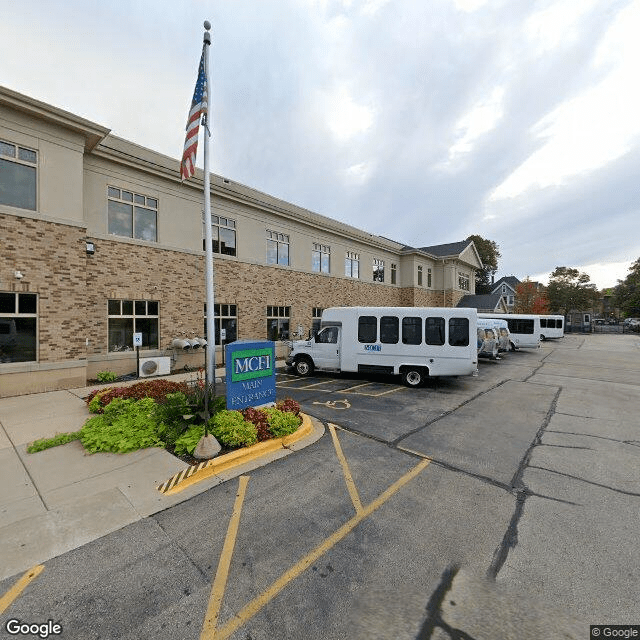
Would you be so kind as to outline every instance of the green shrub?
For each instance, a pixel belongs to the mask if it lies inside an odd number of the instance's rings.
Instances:
[[[192,455],[198,443],[204,434],[204,424],[199,424],[197,425],[193,425],[187,428],[175,441],[174,453],[179,456],[188,454]]]
[[[27,453],[33,453],[57,446],[62,445],[81,438],[81,431],[76,432],[62,433],[50,438],[45,438],[32,442],[27,448]]]
[[[115,372],[109,371],[101,371],[97,373],[97,380],[102,383],[109,382],[113,382],[117,380],[118,376]]]
[[[257,431],[255,425],[245,420],[239,411],[222,410],[210,419],[208,427],[210,432],[214,435],[219,442],[228,447],[241,447],[251,445],[257,443]]]
[[[148,447],[160,447],[165,445],[158,436],[159,425],[155,413],[155,400],[148,398],[140,400],[122,399],[115,399],[105,407],[103,414],[89,419],[80,431],[82,444],[89,453],[94,453],[100,451],[107,451],[117,453],[124,453]]]
[[[302,422],[301,418],[293,413],[282,411],[276,408],[267,408],[263,410],[266,412],[270,432],[272,433],[274,437],[282,437],[294,433],[298,428]]]

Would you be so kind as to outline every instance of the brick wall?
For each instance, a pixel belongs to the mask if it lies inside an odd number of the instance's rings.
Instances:
[[[0,214],[0,227],[2,235],[0,242],[0,291],[26,291],[38,294],[39,362],[51,362],[73,360],[86,357],[85,338],[87,334],[86,248],[84,228]],[[14,278],[15,270],[21,271],[24,277],[19,281]]]

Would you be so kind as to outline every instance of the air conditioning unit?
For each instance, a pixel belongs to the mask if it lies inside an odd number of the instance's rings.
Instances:
[[[148,357],[146,358],[140,358],[139,363],[139,377],[146,377],[164,375],[170,374],[171,357]]]

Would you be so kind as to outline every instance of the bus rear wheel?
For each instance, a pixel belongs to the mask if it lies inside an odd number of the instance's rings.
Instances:
[[[415,388],[419,387],[424,383],[425,377],[425,371],[419,368],[411,368],[405,369],[402,373],[402,382],[407,386],[411,388]]]

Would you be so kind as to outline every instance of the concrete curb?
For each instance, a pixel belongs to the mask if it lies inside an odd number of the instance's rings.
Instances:
[[[282,449],[288,449],[295,443],[310,435],[314,432],[314,426],[309,415],[301,413],[303,421],[297,431],[290,435],[258,443],[249,447],[237,450],[225,455],[190,466],[179,472],[157,487],[158,491],[166,495],[173,495],[198,482],[218,474],[267,456],[269,454]],[[322,436],[323,430],[318,437]]]

